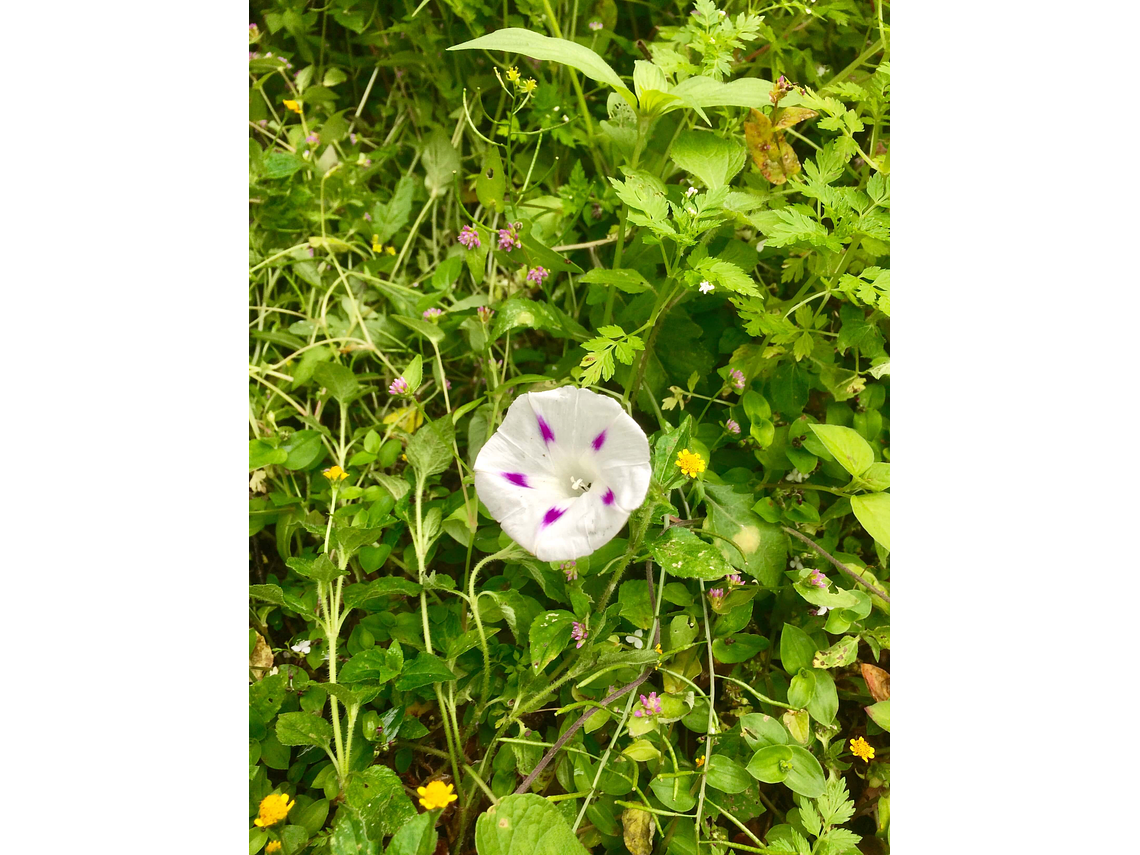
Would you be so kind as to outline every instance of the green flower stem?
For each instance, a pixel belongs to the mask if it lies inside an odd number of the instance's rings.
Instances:
[[[487,796],[493,804],[498,804],[499,799],[490,788],[470,765],[464,764],[462,768]]]
[[[480,695],[480,709],[486,704],[490,683],[490,666],[489,648],[483,624],[479,612],[477,595],[475,590],[477,577],[481,569],[490,562],[504,558],[517,552],[515,545],[511,545],[485,558],[479,562],[471,573],[468,586],[468,601],[476,626],[480,641],[480,645],[484,661],[484,672]]]
[[[707,771],[711,763],[713,744],[713,736],[715,732],[715,668],[709,622],[708,607],[704,581],[699,580],[707,646],[710,672],[709,677],[708,703],[709,707],[705,745],[705,761],[702,770],[695,823],[695,832],[696,854],[700,854],[701,834],[701,819],[703,812],[707,781]]]
[[[759,846],[763,846],[762,841],[755,836],[747,827],[747,826],[739,821],[733,814],[710,799],[707,800],[709,804],[722,815],[726,817],[734,824],[755,843]]]
[[[890,600],[888,595],[863,579],[813,541],[794,529],[787,526],[780,526],[783,530],[802,541],[822,556],[848,577],[888,604]]]

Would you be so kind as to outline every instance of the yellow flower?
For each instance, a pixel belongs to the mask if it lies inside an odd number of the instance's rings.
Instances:
[[[678,453],[676,464],[681,470],[683,474],[689,477],[693,477],[706,470],[706,463],[702,457],[697,453],[686,449]]]
[[[661,647],[659,643],[655,645],[655,650],[658,655],[663,655],[663,652]]]
[[[536,90],[538,84],[536,80],[532,78],[529,78],[519,85],[522,91],[529,94]]]
[[[853,754],[867,762],[874,758],[875,754],[874,748],[868,744],[863,737],[858,737],[850,740],[850,749]]]
[[[520,79],[520,75],[516,67],[511,67],[507,69],[506,74],[508,81],[512,82],[516,82]]]
[[[273,840],[268,843],[265,849],[266,855],[271,855],[271,853],[279,852],[283,846],[280,841]]]
[[[339,465],[335,465],[322,471],[322,474],[331,481],[343,481],[348,477],[348,473],[344,472]]]
[[[396,250],[394,246],[387,246],[384,251],[389,255],[396,256]]]
[[[301,106],[297,101],[293,100],[284,100],[283,103],[287,109],[301,115],[302,110]]]
[[[706,757],[702,756],[696,759],[696,765],[698,768],[705,764],[705,758]]]
[[[282,793],[272,793],[261,801],[259,808],[259,815],[254,821],[255,825],[262,828],[271,826],[285,819],[289,811],[294,806],[294,801],[289,798],[288,794]]]
[[[453,786],[439,781],[431,781],[424,787],[418,787],[417,792],[421,797],[419,801],[422,806],[429,810],[437,808],[446,808],[450,802],[457,800],[458,796],[453,793]]]
[[[372,244],[371,248],[373,252],[378,253],[382,252],[383,248],[382,243],[378,240],[376,236],[372,236]]]

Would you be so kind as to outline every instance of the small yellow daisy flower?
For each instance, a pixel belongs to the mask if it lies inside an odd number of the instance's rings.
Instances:
[[[529,78],[521,83],[520,87],[523,92],[528,94],[534,92],[538,85],[536,80],[532,78]]]
[[[853,754],[867,762],[874,758],[875,754],[874,748],[862,737],[858,737],[850,740],[850,749]]]
[[[329,481],[342,481],[348,478],[348,474],[338,466],[340,465],[335,465],[322,471],[322,473]]]
[[[444,783],[440,781],[431,781],[426,786],[417,788],[417,793],[422,797],[418,800],[422,806],[429,810],[437,808],[445,808],[453,801],[457,800],[458,796],[453,793],[453,785]]]
[[[697,453],[686,449],[678,453],[678,457],[675,465],[679,467],[684,475],[691,477],[695,477],[706,469],[706,461]]]
[[[520,78],[520,74],[516,67],[509,67],[506,72],[506,76],[508,80],[513,83],[517,83]]]
[[[287,109],[296,113],[299,115],[302,111],[301,105],[297,101],[293,100],[284,100],[283,103]]]
[[[281,851],[282,845],[280,841],[273,840],[268,843],[265,849],[267,855]]]
[[[289,811],[293,807],[295,802],[289,798],[288,794],[282,793],[271,793],[262,800],[259,807],[259,815],[254,821],[255,826],[263,828],[271,826],[285,819]]]

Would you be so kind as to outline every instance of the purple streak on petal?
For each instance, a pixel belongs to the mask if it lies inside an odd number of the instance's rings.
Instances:
[[[537,415],[537,419],[544,442],[549,443],[555,440],[554,434],[550,427],[541,415]]]
[[[613,504],[614,500],[614,494],[612,489],[608,489],[602,499],[604,504],[609,505]]]
[[[542,524],[545,527],[555,522],[565,513],[565,509],[560,509],[556,507],[551,507],[544,516]]]
[[[510,473],[504,472],[503,475],[507,480],[516,485],[521,487],[528,488],[532,485],[527,484],[527,479],[525,473]]]
[[[600,450],[604,444],[606,439],[606,431],[604,430],[596,436],[592,443],[593,449],[596,451]]]

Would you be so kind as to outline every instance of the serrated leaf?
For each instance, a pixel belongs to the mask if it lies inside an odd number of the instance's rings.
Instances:
[[[359,390],[359,383],[351,369],[336,363],[321,362],[313,369],[313,378],[323,387],[327,389],[334,399],[341,403],[347,403],[355,397]]]
[[[589,855],[553,803],[537,795],[528,793],[520,795],[509,795],[480,815],[476,822],[475,841],[478,855]]]
[[[421,651],[411,663],[405,663],[403,671],[394,684],[398,690],[405,691],[440,682],[454,681],[457,677],[440,657]]]
[[[282,745],[294,746],[301,745],[323,746],[329,744],[333,735],[331,723],[319,716],[304,712],[281,713],[276,724],[276,732],[278,740]]]
[[[532,666],[535,673],[540,672],[563,651],[570,641],[575,616],[568,611],[556,610],[546,612],[531,624],[528,635],[529,647],[531,654]]]

